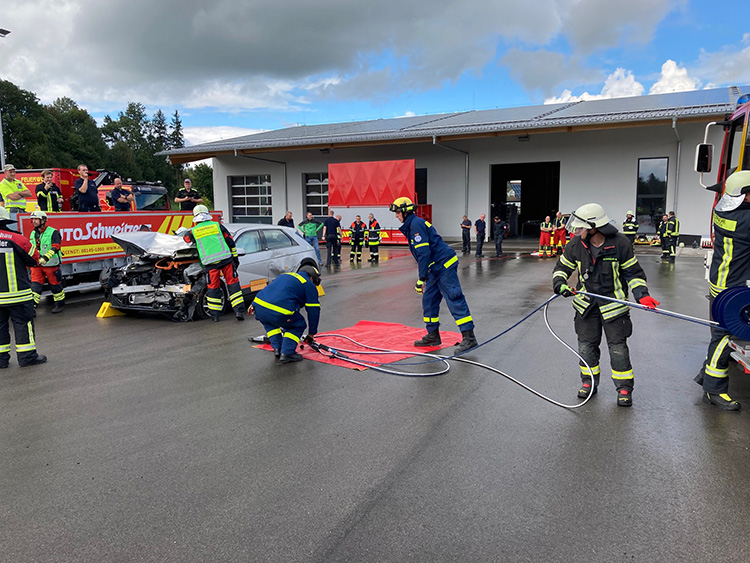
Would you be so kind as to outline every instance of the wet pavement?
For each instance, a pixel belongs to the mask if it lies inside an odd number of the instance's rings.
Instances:
[[[571,412],[546,402],[496,374],[460,363],[444,376],[421,379],[350,370],[307,361],[281,367],[270,354],[251,347],[246,337],[263,333],[255,320],[176,324],[155,317],[94,318],[102,298],[92,293],[74,298],[62,316],[43,307],[37,320],[37,347],[50,358],[48,365],[19,369],[14,359],[0,374],[0,562],[221,561],[314,562],[401,561],[750,561],[749,412],[722,412],[701,402],[700,389],[692,380],[706,354],[708,328],[634,309],[634,336],[629,340],[636,378],[633,408],[617,408],[604,346],[601,390],[586,407]],[[379,265],[344,266],[325,275],[321,331],[333,331],[363,319],[421,326],[420,298],[414,291],[417,267],[405,248],[385,249]],[[460,255],[460,277],[482,342],[504,330],[549,297],[553,261],[511,254],[499,259]],[[564,403],[577,403],[577,359],[551,337],[539,312],[511,332],[467,356],[493,366]],[[700,256],[682,256],[675,265],[661,264],[657,255],[639,254],[652,294],[669,310],[706,318],[706,285]],[[551,326],[573,344],[571,302],[558,297],[550,306]],[[750,411],[750,382],[733,364],[730,390]],[[442,308],[443,329],[456,330],[446,307]]]

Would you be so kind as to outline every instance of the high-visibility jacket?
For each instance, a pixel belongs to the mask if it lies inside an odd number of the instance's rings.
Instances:
[[[679,236],[679,220],[675,216],[670,217],[667,223],[667,235],[676,237]]]
[[[5,208],[17,208],[22,210],[26,208],[26,201],[23,197],[19,200],[13,200],[8,197],[10,194],[22,191],[26,189],[22,182],[18,180],[12,182],[5,178],[0,183],[0,193],[3,197]]]
[[[31,232],[30,237],[31,249],[30,253],[33,257],[34,252],[39,248],[39,254],[47,259],[45,266],[50,267],[59,265],[61,261],[61,245],[62,239],[59,231],[49,226],[45,226],[41,232],[35,229]]]
[[[367,239],[370,246],[379,245],[380,240],[381,228],[378,221],[374,219],[370,221],[366,232]]]
[[[622,229],[624,234],[629,234],[633,235],[636,234],[639,226],[635,219],[630,219],[629,221],[626,217],[622,224]]]
[[[17,233],[0,229],[0,306],[14,305],[28,301],[34,301],[27,267],[36,267],[36,262],[30,255],[31,243],[21,235]]]
[[[237,256],[237,252],[234,240],[224,226],[214,221],[202,221],[194,226],[183,238],[187,242],[196,244],[201,264],[204,266],[223,266]]]
[[[304,307],[307,311],[308,323],[308,332],[311,336],[317,333],[320,314],[320,306],[317,289],[309,276],[305,271],[298,273],[287,273],[280,275],[258,293],[253,302],[255,308],[262,307],[276,312],[282,315],[291,316]]]
[[[550,230],[546,232],[551,232],[549,231],[553,230],[553,224],[550,222],[542,222],[540,225],[540,229],[542,230],[546,229]]]
[[[554,230],[557,230],[564,229],[566,225],[566,220],[562,217],[558,218],[557,216],[553,221],[553,226]]]
[[[364,222],[357,223],[356,221],[351,224],[350,229],[350,243],[360,242],[364,241],[365,232],[367,228]]]
[[[657,231],[660,236],[660,238],[662,238],[670,236],[669,223],[668,221],[661,221],[658,227]]]
[[[574,272],[578,272],[577,289],[626,301],[629,289],[637,301],[649,295],[646,283],[646,277],[634,254],[632,244],[623,234],[616,232],[606,236],[595,260],[592,255],[589,241],[582,240],[580,236],[574,236],[566,246],[555,267],[553,274],[553,287],[555,294]],[[611,320],[629,312],[629,306],[579,294],[573,298],[573,305],[577,312],[583,316],[587,316],[598,308],[604,321]]]
[[[731,211],[720,212],[713,211],[714,243],[713,257],[709,272],[710,292],[714,298],[723,290],[730,287],[744,286],[746,281],[750,278],[750,204],[742,203],[739,207]]]
[[[419,279],[426,279],[431,268],[447,268],[458,261],[456,254],[443,240],[431,224],[413,213],[409,213],[399,229],[406,237],[409,242],[409,248],[418,265]]]

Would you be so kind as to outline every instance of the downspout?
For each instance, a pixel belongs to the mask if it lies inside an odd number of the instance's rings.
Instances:
[[[681,139],[678,131],[676,126],[677,124],[677,118],[673,116],[672,121],[672,128],[676,137],[677,141],[676,171],[675,174],[675,190],[673,202],[673,210],[678,217],[677,204],[679,188],[680,167],[681,159]]]
[[[279,164],[283,165],[284,177],[284,197],[285,201],[284,212],[289,211],[288,194],[287,167],[287,163],[285,162],[259,157],[242,154],[238,154],[235,148],[235,156],[241,156],[245,158],[258,160],[268,162]]]
[[[433,137],[433,145],[438,146],[461,153],[465,155],[465,204],[464,215],[468,216],[469,194],[469,153],[453,147],[437,142],[435,134]]]

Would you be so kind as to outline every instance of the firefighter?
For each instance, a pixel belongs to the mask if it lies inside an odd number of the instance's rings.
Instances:
[[[554,228],[549,216],[546,216],[544,221],[540,225],[540,231],[539,254],[540,257],[552,257],[551,235]]]
[[[366,233],[366,239],[370,254],[369,262],[377,263],[379,259],[379,247],[381,239],[381,228],[378,221],[374,217],[374,216],[371,212],[368,217],[368,227]]]
[[[561,254],[566,243],[566,227],[565,229],[566,222],[563,217],[561,212],[557,211],[553,224],[553,238],[552,242],[556,256]]]
[[[721,292],[730,287],[745,287],[746,280],[750,279],[750,171],[745,170],[732,173],[726,181],[724,194],[715,207],[713,216],[714,248],[712,261],[709,272],[710,312],[714,300]],[[703,366],[695,381],[703,387],[703,401],[725,410],[740,410],[741,404],[728,395],[729,382],[728,373],[731,350],[729,343],[730,334],[722,328],[711,327],[711,339]]]
[[[625,236],[631,241],[631,244],[634,244],[638,229],[638,224],[634,217],[633,211],[628,211],[622,225],[622,231]]]
[[[356,262],[361,262],[362,247],[364,242],[365,232],[367,227],[361,220],[361,216],[356,214],[355,221],[351,224],[350,231],[350,245],[351,249],[350,254],[350,262],[353,263],[356,258]]]
[[[31,288],[35,307],[38,306],[45,281],[48,283],[53,296],[54,306],[51,312],[55,314],[63,312],[65,301],[65,295],[62,285],[62,279],[60,270],[62,237],[59,231],[47,224],[47,213],[37,210],[31,213],[30,218],[34,228],[30,235],[31,253],[33,257],[38,253],[38,266],[31,267]]]
[[[307,326],[303,317],[299,312],[302,307],[306,308],[309,326],[306,342],[311,343],[318,329],[320,313],[320,306],[317,287],[321,284],[320,272],[313,266],[307,265],[300,268],[298,273],[286,273],[279,276],[257,294],[251,307],[257,320],[262,323],[267,333],[276,358],[283,363],[299,362],[304,358],[295,351]]]
[[[341,224],[342,216],[337,214],[335,217],[338,222],[339,226],[337,228],[337,236],[336,243],[334,249],[336,264],[341,264],[341,254],[342,238],[343,236]]]
[[[0,207],[0,253],[3,257],[0,261],[0,368],[7,368],[9,364],[11,345],[11,340],[9,326],[12,321],[14,329],[16,352],[19,366],[24,367],[45,363],[48,357],[37,353],[33,319],[35,315],[33,296],[27,268],[36,266],[36,262],[30,255],[31,247],[30,242],[16,232],[9,229],[9,223],[15,223],[6,207]]]
[[[590,203],[577,208],[568,221],[568,230],[575,234],[566,246],[555,267],[553,275],[553,287],[555,292],[568,298],[576,292],[566,284],[568,279],[574,272],[578,273],[577,289],[623,300],[627,298],[628,288],[640,304],[650,308],[660,305],[648,292],[645,275],[634,254],[632,245],[625,236],[619,233],[599,204]],[[591,393],[597,393],[600,373],[600,346],[602,331],[606,335],[613,381],[617,391],[617,405],[625,407],[631,407],[634,376],[626,340],[632,333],[632,325],[629,314],[629,309],[626,305],[577,294],[572,301],[575,311],[574,326],[578,339],[579,354],[589,364],[590,370],[580,361],[582,385],[578,392],[578,397],[585,398]]]
[[[661,257],[662,261],[669,261],[670,247],[670,236],[668,215],[664,214],[661,222],[658,227],[657,232],[658,233],[662,250],[662,254]]]
[[[400,228],[409,242],[410,250],[418,264],[418,279],[415,289],[422,297],[423,312],[427,333],[421,340],[413,342],[416,347],[440,345],[439,320],[440,303],[444,299],[462,334],[462,341],[454,348],[457,354],[478,346],[474,331],[474,323],[460,285],[457,273],[458,259],[456,253],[448,246],[430,223],[415,215],[415,205],[408,197],[397,198],[390,206],[390,210],[402,224]]]
[[[679,219],[675,215],[675,211],[670,211],[668,220],[669,242],[669,261],[673,263],[675,262],[676,253],[676,249],[679,243]]]
[[[196,244],[201,264],[207,271],[208,280],[206,296],[210,313],[214,322],[218,322],[223,309],[223,303],[220,276],[223,275],[227,286],[230,304],[235,312],[236,319],[244,322],[244,303],[242,292],[236,272],[236,268],[239,264],[235,242],[224,226],[212,220],[209,210],[205,205],[199,204],[194,207],[193,212],[195,225],[183,236],[186,242]]]

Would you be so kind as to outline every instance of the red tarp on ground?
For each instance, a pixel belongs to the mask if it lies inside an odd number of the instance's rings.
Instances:
[[[346,355],[356,360],[373,362],[390,363],[409,358],[414,356],[411,352],[431,352],[457,344],[462,338],[458,332],[440,331],[442,342],[441,346],[431,347],[414,347],[413,342],[423,337],[425,333],[425,328],[415,328],[400,324],[369,321],[360,321],[354,326],[316,335],[316,341],[338,350],[366,350],[343,338],[333,337],[325,337],[324,334],[338,334],[347,336],[363,344],[380,348],[402,351],[406,354],[356,354],[345,351]],[[304,358],[343,367],[360,370],[367,369],[361,366],[335,358],[330,358],[313,350],[308,345],[299,351]],[[255,346],[264,350],[272,351],[271,345],[266,344]]]
[[[400,197],[408,197],[415,202],[415,160],[403,160],[328,164],[329,194],[328,207],[341,206],[387,206]]]

